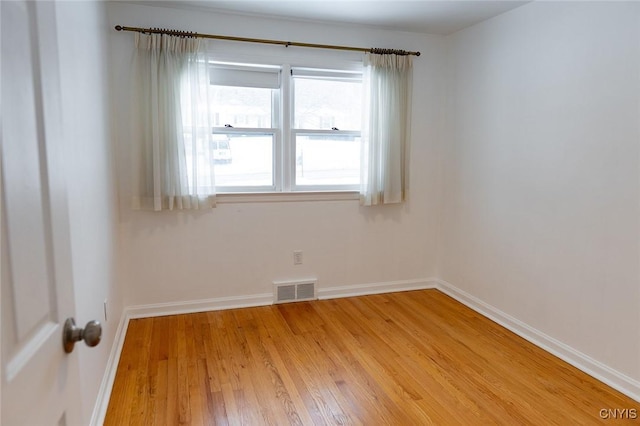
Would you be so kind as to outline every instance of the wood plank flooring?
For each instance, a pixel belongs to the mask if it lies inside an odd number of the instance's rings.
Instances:
[[[438,291],[427,290],[133,320],[130,322],[106,417],[105,425],[288,425],[360,424],[365,425],[548,425],[639,424],[640,404],[531,344]],[[621,410],[605,419],[599,413],[603,410]]]

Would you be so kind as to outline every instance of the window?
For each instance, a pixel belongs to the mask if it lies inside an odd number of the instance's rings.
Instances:
[[[210,88],[212,133],[211,142],[213,151],[215,180],[217,192],[278,192],[358,190],[360,177],[360,145],[362,105],[362,73],[304,68],[215,63],[211,65]]]
[[[292,73],[293,91],[293,125],[291,136],[295,149],[296,162],[294,189],[357,189],[360,177],[360,140],[362,92],[362,79],[360,74],[333,72],[304,69],[294,69]]]
[[[211,69],[211,88],[210,93],[213,134],[213,140],[220,141],[214,153],[215,164],[214,169],[217,192],[254,192],[275,190],[274,162],[280,131],[279,127],[280,105],[280,68],[233,65],[215,65]],[[220,147],[220,142],[224,142],[224,147]]]

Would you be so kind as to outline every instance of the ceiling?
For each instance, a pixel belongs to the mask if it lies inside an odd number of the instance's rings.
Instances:
[[[256,15],[322,22],[367,25],[396,30],[446,35],[528,3],[528,1],[516,1],[504,0],[500,1],[478,0],[473,1],[455,0],[346,0],[339,1],[331,0],[233,0],[192,0],[179,1],[145,1],[141,3],[159,6],[176,7],[250,15]]]

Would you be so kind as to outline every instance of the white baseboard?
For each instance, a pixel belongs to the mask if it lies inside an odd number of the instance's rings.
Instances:
[[[378,294],[403,291],[430,289],[436,288],[438,280],[434,278],[426,278],[428,279],[407,280],[365,284],[323,288],[318,288],[318,299],[327,299]]]
[[[132,306],[125,308],[129,318],[142,318],[171,315],[193,313],[220,310],[270,305],[273,301],[273,293],[266,293],[254,295],[227,297],[200,300],[184,301]]]
[[[532,343],[550,353],[635,400],[640,402],[640,383],[579,351],[555,339],[473,296],[443,280],[437,280],[436,288],[446,294]]]
[[[101,384],[98,393],[96,402],[90,423],[91,426],[99,426],[103,425],[107,410],[113,385],[123,346],[128,326],[129,319],[124,311],[121,316],[116,332]]]

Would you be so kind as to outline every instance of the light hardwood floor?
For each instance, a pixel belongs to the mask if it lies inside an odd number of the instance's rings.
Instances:
[[[544,425],[639,424],[640,404],[531,344],[438,291],[427,290],[133,320],[130,322],[107,414],[105,425],[155,425],[204,424],[285,425],[289,424],[438,425]],[[619,410],[618,419],[601,419],[601,410]]]

